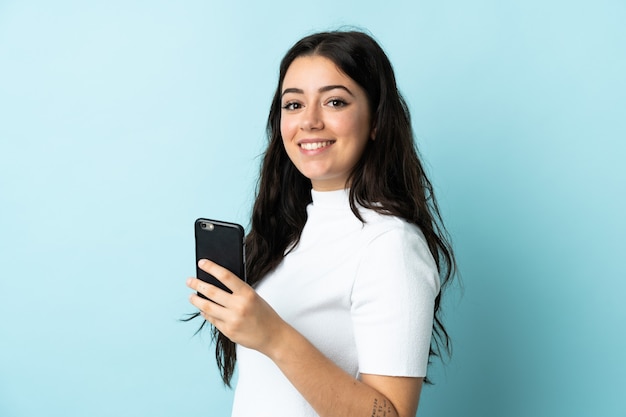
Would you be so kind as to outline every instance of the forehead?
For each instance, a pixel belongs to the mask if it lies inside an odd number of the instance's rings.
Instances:
[[[329,83],[356,86],[355,82],[341,70],[337,66],[333,61],[325,57],[317,55],[311,56],[302,56],[295,59],[288,68],[283,81],[283,89],[292,87],[321,86]]]

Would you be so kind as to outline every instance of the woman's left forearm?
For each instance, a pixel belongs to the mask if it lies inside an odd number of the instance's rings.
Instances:
[[[398,409],[391,399],[375,388],[355,378],[347,373],[324,355],[302,335],[286,323],[281,328],[281,334],[276,339],[281,341],[264,353],[272,359],[294,386],[316,411],[322,417],[407,417],[415,415],[419,393],[419,388],[415,395],[416,399],[407,405],[403,393],[398,396],[401,400]],[[413,378],[402,378],[398,380],[387,376],[385,381],[390,379],[393,384],[408,385],[407,389],[415,390],[414,384],[418,381],[421,389],[421,379]]]

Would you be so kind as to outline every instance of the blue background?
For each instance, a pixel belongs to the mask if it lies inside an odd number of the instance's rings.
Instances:
[[[247,225],[264,138],[265,122],[281,56],[299,37],[314,31],[354,25],[370,30],[388,52],[413,115],[414,128],[456,248],[464,289],[455,285],[447,301],[447,322],[454,339],[454,356],[447,366],[432,368],[436,385],[424,388],[419,416],[583,416],[626,417],[626,327],[624,245],[626,201],[626,3],[622,1],[337,1],[295,2],[179,1],[4,1],[0,8],[0,416],[228,416],[233,393],[221,386],[207,336],[192,338],[195,325],[177,321],[191,310],[184,278],[194,273],[192,221],[201,216],[227,219]]]

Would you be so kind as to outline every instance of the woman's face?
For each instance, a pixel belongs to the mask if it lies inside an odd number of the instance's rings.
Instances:
[[[289,157],[300,172],[311,180],[313,188],[318,191],[327,191],[345,188],[348,177],[363,153],[365,147],[372,134],[371,119],[368,100],[365,92],[356,82],[340,71],[331,60],[320,56],[303,56],[294,60],[287,70],[282,84],[281,115],[280,128],[284,146]]]

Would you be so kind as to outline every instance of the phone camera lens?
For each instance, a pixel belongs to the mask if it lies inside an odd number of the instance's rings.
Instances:
[[[215,230],[214,229],[214,224],[209,222],[201,222],[200,225],[201,229],[211,231]]]

